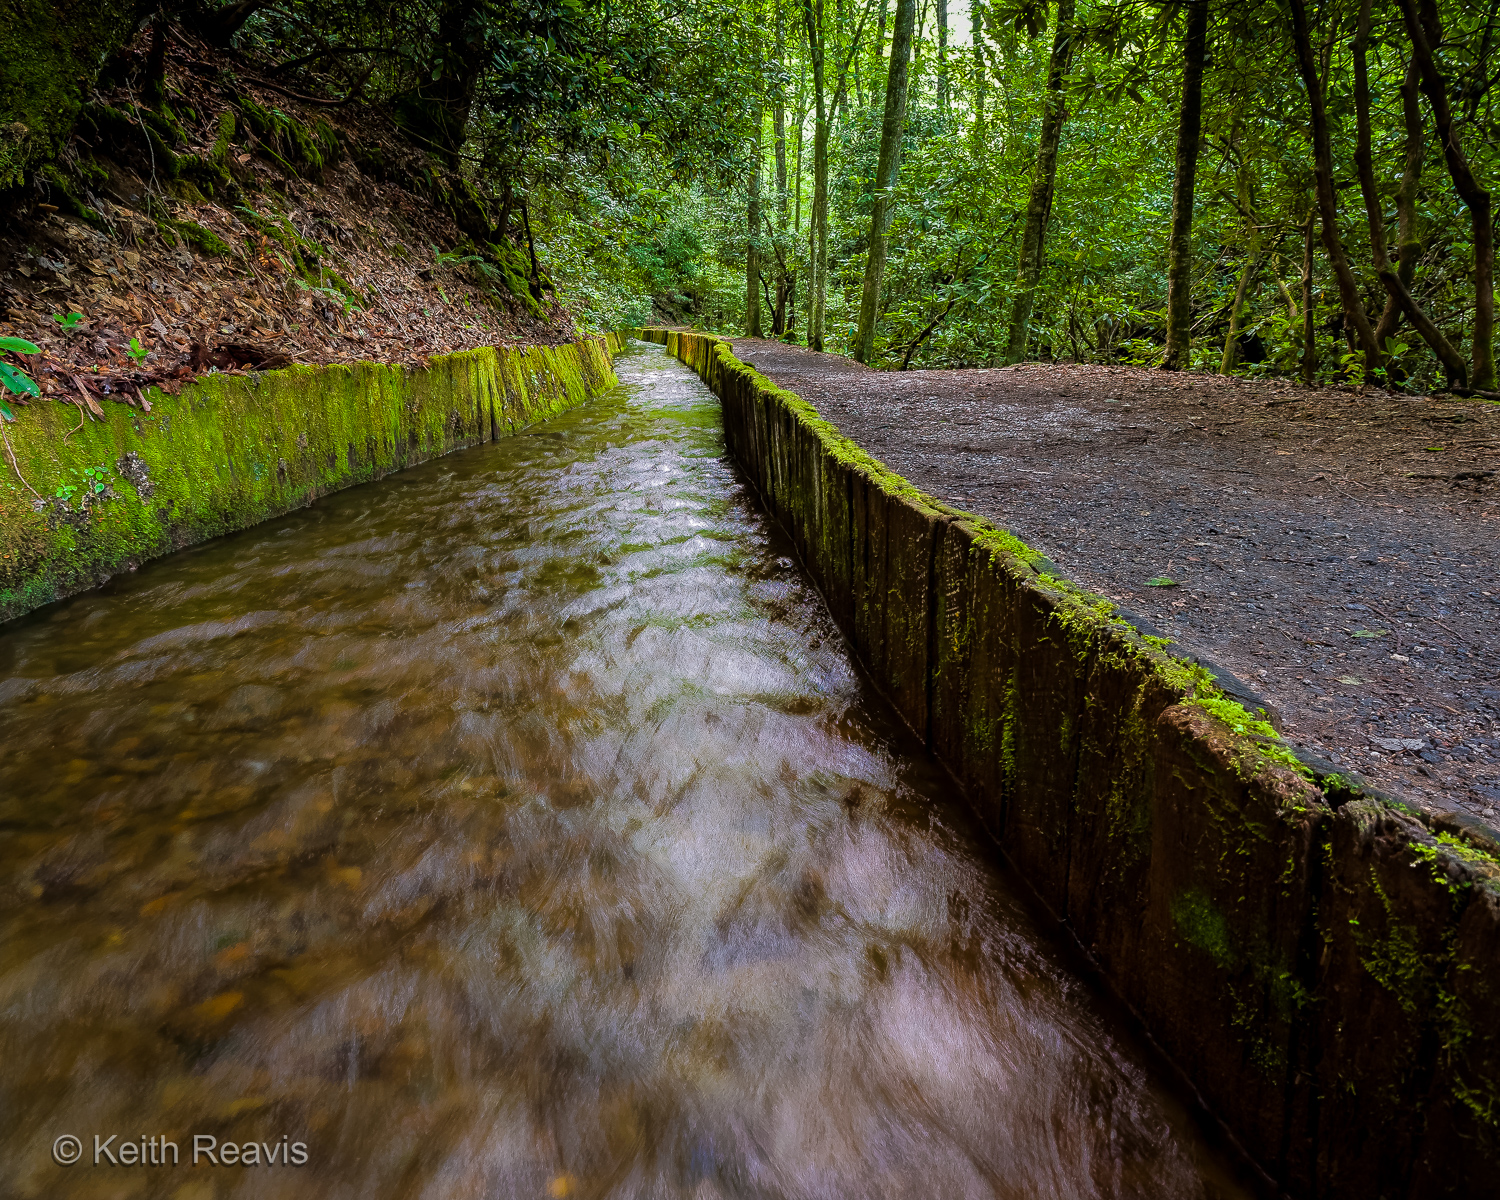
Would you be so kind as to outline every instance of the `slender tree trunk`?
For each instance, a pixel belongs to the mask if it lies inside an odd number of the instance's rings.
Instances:
[[[948,0],[937,0],[938,66],[938,102],[940,110],[946,113],[949,108],[948,37]]]
[[[801,236],[803,181],[803,161],[804,129],[806,117],[805,100],[805,63],[799,66],[799,76],[794,178],[795,182],[795,215],[793,224],[794,244]],[[800,267],[800,249],[793,259],[794,265],[790,284],[788,332],[796,327],[796,284]]]
[[[1316,222],[1316,208],[1311,204],[1304,225],[1304,242],[1301,280],[1303,349],[1301,368],[1301,376],[1304,383],[1311,387],[1316,377],[1317,357],[1313,300],[1313,285],[1314,245],[1313,232]]]
[[[759,75],[753,100],[751,119],[753,127],[750,170],[748,183],[746,279],[746,336],[757,338],[762,336],[761,285],[762,256],[760,251],[762,214],[761,183],[763,152],[764,99],[762,82],[764,75],[760,61],[760,39],[758,35],[752,37],[751,52]]]
[[[1400,282],[1409,290],[1414,277],[1416,264],[1421,252],[1416,203],[1425,154],[1425,140],[1418,100],[1418,79],[1414,62],[1409,64],[1401,89],[1405,135],[1405,152],[1402,178],[1396,194],[1398,222],[1397,273]],[[1377,343],[1384,347],[1386,338],[1393,334],[1399,325],[1401,310],[1394,297],[1389,297],[1375,332]]]
[[[1474,250],[1475,322],[1471,360],[1470,387],[1487,390],[1495,387],[1496,380],[1493,351],[1494,300],[1493,291],[1494,245],[1490,195],[1478,182],[1463,151],[1449,104],[1447,86],[1438,70],[1431,47],[1442,37],[1436,7],[1419,17],[1415,0],[1400,0],[1420,79],[1420,85],[1433,111],[1438,138],[1455,188],[1470,212]]]
[[[970,0],[971,10],[971,34],[974,77],[973,84],[973,102],[975,118],[974,124],[976,143],[983,145],[984,136],[987,77],[984,55],[981,0]]]
[[[1007,362],[1018,362],[1025,356],[1029,324],[1042,265],[1046,222],[1050,213],[1060,138],[1066,114],[1064,83],[1070,64],[1074,41],[1074,0],[1058,0],[1054,41],[1045,88],[1044,113],[1034,177],[1028,202],[1017,275],[1017,290],[1012,310],[1008,335]]]
[[[804,15],[807,27],[812,68],[815,115],[813,158],[814,184],[811,218],[812,293],[810,299],[808,346],[820,353],[824,348],[827,276],[828,162],[829,125],[825,94],[825,75],[823,25],[823,0],[804,0]]]
[[[1314,170],[1323,241],[1336,277],[1346,326],[1352,330],[1365,359],[1366,378],[1371,380],[1381,364],[1382,354],[1375,341],[1357,284],[1339,235],[1337,201],[1332,172],[1331,144],[1322,84],[1313,51],[1304,0],[1289,0],[1298,64],[1309,102],[1313,140]]]
[[[773,335],[779,338],[785,334],[788,296],[788,273],[784,259],[785,235],[788,228],[789,210],[785,88],[779,76],[785,61],[785,27],[782,0],[777,0],[775,17],[776,61],[778,68],[778,80],[773,98],[773,130],[775,157],[778,242],[778,266],[773,313]]]
[[[1385,239],[1384,212],[1374,173],[1371,148],[1370,101],[1366,54],[1370,32],[1372,0],[1361,0],[1355,38],[1353,44],[1354,92],[1357,126],[1355,159],[1365,207],[1375,269],[1389,296],[1423,338],[1442,364],[1450,386],[1465,384],[1467,371],[1462,357],[1421,308],[1390,263]],[[1384,347],[1378,335],[1375,340],[1384,352]]]
[[[1230,322],[1223,349],[1219,371],[1220,375],[1228,375],[1235,365],[1238,355],[1238,341],[1243,312],[1250,286],[1257,272],[1259,264],[1258,256],[1252,251],[1245,256],[1230,314]]]
[[[1189,7],[1183,45],[1184,65],[1175,160],[1172,221],[1168,252],[1168,290],[1166,343],[1162,367],[1165,371],[1190,367],[1192,229],[1197,160],[1201,138],[1202,87],[1210,0],[1193,0]]]
[[[897,0],[894,36],[888,70],[883,123],[871,220],[869,250],[866,265],[854,358],[861,363],[868,363],[872,356],[883,274],[887,252],[887,236],[898,178],[908,91],[908,70],[914,30],[916,0]]]

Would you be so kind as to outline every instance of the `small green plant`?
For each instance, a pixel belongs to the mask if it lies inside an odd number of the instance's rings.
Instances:
[[[442,252],[434,245],[435,265],[439,267],[466,265],[484,264],[485,261],[482,256],[471,254],[463,254]]]
[[[19,368],[7,362],[0,361],[0,386],[7,392],[17,395],[40,396],[40,389],[33,379]],[[7,352],[18,355],[39,353],[39,347],[24,339],[13,337],[0,337],[0,352]],[[8,421],[15,421],[15,415],[5,398],[4,393],[0,391],[0,417]]]
[[[56,498],[61,499],[65,502],[71,502],[80,489],[86,495],[102,495],[108,485],[109,470],[107,466],[94,467],[90,466],[81,471],[74,469],[70,473],[77,478],[78,482],[66,480],[59,484],[54,494]]]
[[[130,344],[127,354],[137,365],[142,364],[150,352],[148,348],[144,347],[140,342],[138,338],[132,337],[130,340]]]
[[[1158,587],[1174,587],[1179,586],[1177,581],[1165,576],[1157,576],[1146,581],[1147,586]]]
[[[83,314],[77,312],[73,312],[64,316],[60,314],[53,314],[53,320],[59,324],[64,331],[70,331],[84,320]]]
[[[326,296],[340,304],[346,317],[354,310],[360,307],[357,300],[336,288],[320,286],[313,286],[308,290]]]

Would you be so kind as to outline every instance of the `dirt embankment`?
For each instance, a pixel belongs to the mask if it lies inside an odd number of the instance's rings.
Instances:
[[[997,370],[874,372],[844,359],[771,342],[740,339],[735,354],[816,406],[829,420],[919,487],[945,501],[1000,523],[1056,561],[1062,574],[1120,603],[1180,643],[1233,671],[1275,705],[1286,737],[1383,786],[1447,808],[1460,805],[1494,825],[1500,798],[1500,564],[1494,541],[1500,526],[1500,407],[1482,402],[1403,397],[1123,368],[1032,364]]]
[[[433,354],[497,343],[567,341],[573,329],[512,216],[502,231],[491,206],[468,183],[407,143],[383,113],[300,100],[251,76],[243,64],[173,33],[168,44],[165,102],[147,108],[133,86],[146,51],[143,45],[128,49],[106,74],[61,161],[46,170],[37,190],[16,195],[0,236],[0,333],[31,340],[43,353],[10,357],[40,384],[41,400],[76,403],[80,420],[103,419],[107,402],[144,403],[143,387],[173,388],[196,373],[282,366],[293,362],[420,361]]]

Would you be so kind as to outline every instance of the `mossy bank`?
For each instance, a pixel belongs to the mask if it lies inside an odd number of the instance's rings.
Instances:
[[[615,382],[605,339],[550,346],[483,348],[433,358],[424,369],[376,363],[347,366],[300,366],[271,372],[200,376],[175,396],[149,390],[150,413],[122,404],[106,404],[104,420],[89,419],[74,405],[42,403],[25,408],[5,430],[10,449],[0,449],[0,623],[98,584],[153,557],[275,517],[326,495],[468,446],[499,438],[587,399]]]
[[[1500,1171],[1500,872],[1481,829],[1475,838],[1296,756],[1199,666],[1168,654],[1164,640],[1143,635],[1104,601],[1055,576],[1050,563],[1007,532],[922,494],[820,418],[812,407],[736,359],[727,343],[702,334],[639,330],[696,369],[722,401],[727,444],[789,535],[870,676],[955,776],[1007,858],[1092,958],[1107,981],[1280,1189],[1300,1196],[1423,1198],[1484,1192]]]

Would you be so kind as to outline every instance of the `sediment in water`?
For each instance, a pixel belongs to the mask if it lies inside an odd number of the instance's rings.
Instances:
[[[791,538],[872,679],[959,780],[998,845],[1252,1155],[1285,1188],[1306,1196],[1419,1198],[1454,1195],[1500,1173],[1500,864],[1484,840],[1296,757],[1194,664],[1175,658],[1116,614],[1110,604],[1056,577],[1047,561],[1005,531],[926,496],[841,435],[808,404],[736,359],[727,343],[707,335],[647,328],[636,332],[693,367],[722,400],[727,444]]]

